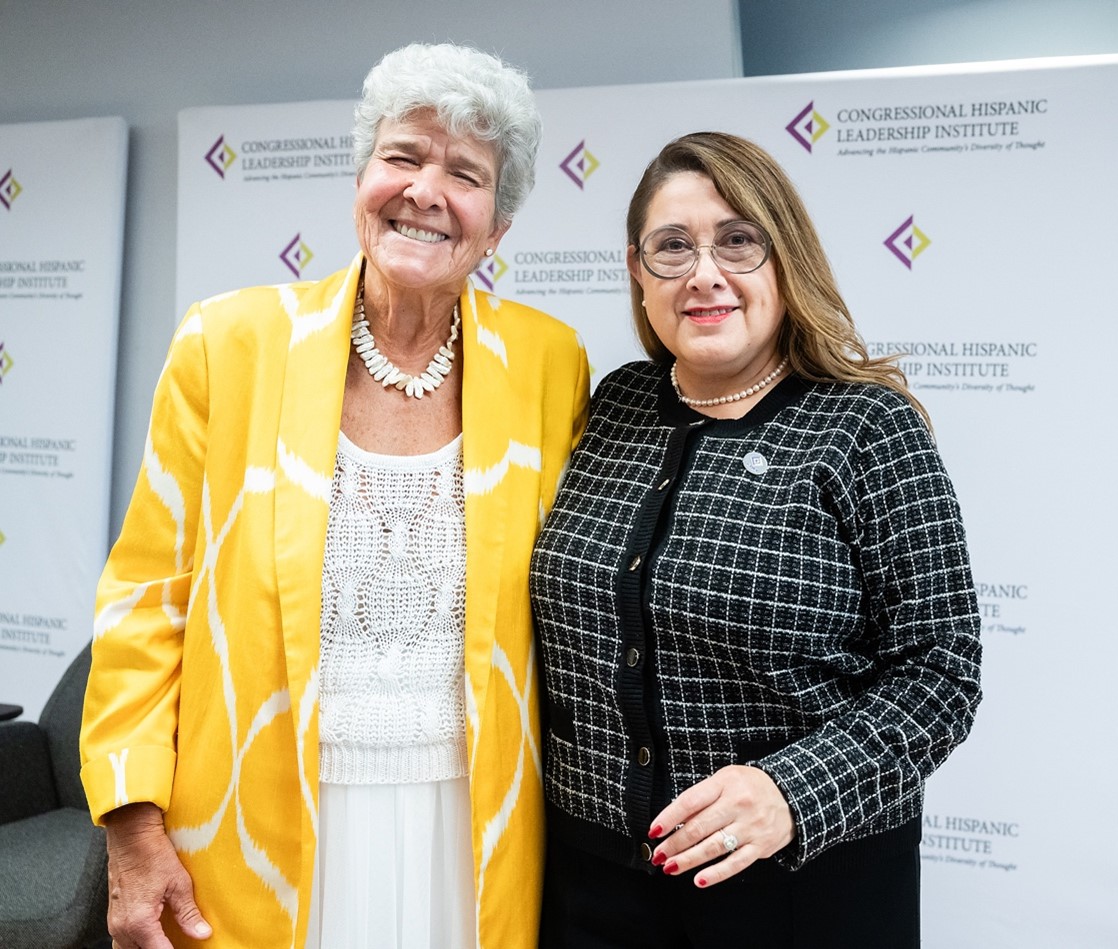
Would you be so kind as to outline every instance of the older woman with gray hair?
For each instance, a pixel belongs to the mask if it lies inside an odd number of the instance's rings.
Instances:
[[[543,848],[540,757],[527,573],[531,548],[586,415],[588,368],[574,331],[542,314],[475,289],[468,277],[497,247],[531,187],[541,124],[524,75],[486,54],[452,45],[412,45],[388,55],[367,75],[355,127],[357,255],[349,267],[321,281],[240,290],[192,306],[176,334],[156,391],[143,464],[124,524],[101,579],[82,741],[83,777],[94,820],[106,826],[110,859],[110,930],[119,949],[191,945],[275,947],[517,947],[535,944]]]

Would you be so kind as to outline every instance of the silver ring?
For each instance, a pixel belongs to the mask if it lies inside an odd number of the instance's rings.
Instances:
[[[721,834],[723,846],[727,853],[732,853],[738,848],[739,843],[735,835],[729,833],[726,829],[722,829],[718,832]]]

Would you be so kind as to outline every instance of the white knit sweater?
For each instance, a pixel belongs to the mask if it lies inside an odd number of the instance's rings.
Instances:
[[[415,456],[389,456],[363,451],[340,433],[326,539],[322,586],[320,690],[320,781],[341,784],[399,784],[456,778],[467,774],[463,669],[465,570],[464,503],[460,436],[437,452]]]

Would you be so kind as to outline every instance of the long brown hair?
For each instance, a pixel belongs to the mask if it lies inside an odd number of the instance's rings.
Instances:
[[[896,363],[897,356],[870,357],[838,288],[818,234],[795,187],[770,154],[748,140],[719,131],[687,134],[668,143],[647,167],[631,199],[627,217],[627,242],[638,249],[652,198],[669,178],[680,172],[696,172],[710,179],[718,193],[737,213],[763,227],[772,241],[772,256],[786,313],[778,341],[778,348],[788,359],[790,369],[805,379],[823,382],[870,382],[884,385],[907,397],[931,428],[928,414],[909,389],[905,375]],[[651,359],[660,363],[673,358],[655,333],[642,304],[643,294],[637,281],[630,276],[632,314],[638,338]]]

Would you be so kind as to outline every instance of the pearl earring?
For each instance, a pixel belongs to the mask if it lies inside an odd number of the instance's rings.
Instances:
[[[494,253],[494,248],[486,248],[484,253],[486,257],[492,257]]]

